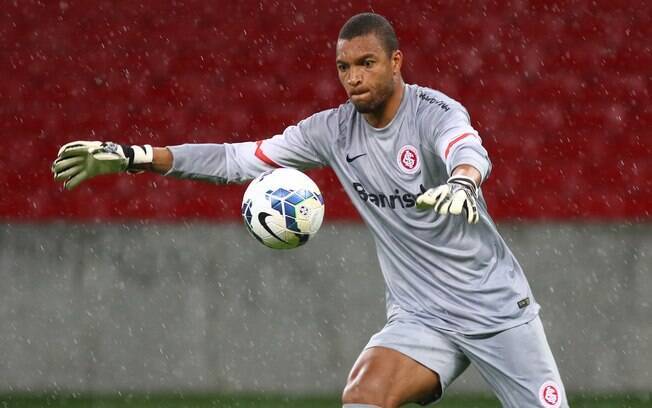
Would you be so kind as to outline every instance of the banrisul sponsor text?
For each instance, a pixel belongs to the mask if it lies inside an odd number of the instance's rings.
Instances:
[[[352,185],[361,200],[365,202],[368,201],[380,208],[387,208],[391,209],[415,207],[417,196],[425,192],[426,190],[424,186],[420,184],[420,191],[416,193],[402,192],[397,189],[394,189],[393,193],[389,193],[369,192],[360,182],[354,182]]]

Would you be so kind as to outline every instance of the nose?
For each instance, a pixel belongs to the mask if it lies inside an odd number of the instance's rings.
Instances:
[[[354,67],[353,66],[350,70],[347,80],[347,84],[352,87],[355,87],[359,85],[362,81],[362,75],[360,71]]]

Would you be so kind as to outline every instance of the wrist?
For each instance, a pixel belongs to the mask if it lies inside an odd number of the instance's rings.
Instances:
[[[464,176],[473,179],[475,186],[478,187],[481,185],[483,179],[482,174],[477,168],[472,165],[468,164],[459,164],[451,171],[451,176]]]
[[[151,145],[148,144],[144,145],[120,145],[124,154],[128,161],[127,170],[129,172],[139,172],[144,170],[151,166],[153,161],[153,149]]]
[[[475,179],[471,177],[465,175],[461,175],[457,174],[459,175],[454,175],[450,177],[447,181],[448,184],[455,184],[467,189],[475,196],[477,197],[478,193],[478,186]]]

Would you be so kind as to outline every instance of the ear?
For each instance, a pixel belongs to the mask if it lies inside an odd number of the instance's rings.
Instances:
[[[393,74],[396,75],[400,75],[402,66],[403,59],[403,55],[402,51],[398,50],[394,50],[392,54],[391,59]]]

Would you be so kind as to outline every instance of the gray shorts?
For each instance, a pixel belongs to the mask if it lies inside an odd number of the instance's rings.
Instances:
[[[553,408],[568,407],[565,391],[554,358],[547,342],[541,320],[537,317],[529,322],[495,334],[484,336],[468,336],[427,326],[418,319],[402,315],[391,319],[383,329],[372,337],[366,347],[385,347],[398,351],[439,374],[442,393],[472,362],[492,389],[504,407],[536,407]],[[441,397],[426,402],[437,402]]]

